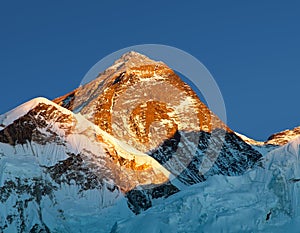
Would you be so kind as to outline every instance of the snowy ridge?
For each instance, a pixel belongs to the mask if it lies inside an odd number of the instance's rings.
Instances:
[[[10,145],[6,143],[0,143],[0,220],[0,232],[36,232],[40,230],[58,232],[75,232],[80,231],[99,232],[99,226],[102,232],[108,232],[116,220],[133,215],[132,211],[128,207],[128,201],[123,194],[115,185],[114,174],[109,174],[111,168],[107,167],[109,161],[106,152],[108,144],[116,151],[118,155],[129,161],[134,160],[137,165],[146,165],[152,169],[154,173],[149,173],[150,177],[135,181],[133,176],[127,178],[127,182],[140,182],[145,185],[153,182],[155,176],[159,177],[162,182],[169,179],[171,175],[167,170],[151,157],[114,138],[89,121],[80,114],[75,114],[68,110],[63,108],[44,98],[37,98],[17,108],[5,115],[5,122],[9,128],[15,127],[13,121],[19,121],[16,126],[25,123],[31,125],[36,124],[35,132],[39,132],[39,137],[22,144]],[[94,178],[95,174],[107,174],[100,183]],[[74,167],[74,171],[67,166],[73,161],[79,164]],[[44,190],[42,196],[38,196],[40,191],[35,191],[38,187]],[[102,142],[97,141],[97,134],[106,140]],[[17,202],[21,205],[17,210],[14,206]],[[85,219],[89,220],[79,223],[77,219]],[[29,202],[28,207],[23,206],[25,202]],[[60,120],[60,114],[64,115],[64,119]],[[78,161],[77,154],[82,156]],[[46,122],[45,127],[40,122]],[[34,109],[38,106],[39,112]],[[126,175],[127,169],[122,172]],[[56,173],[65,170],[62,174]],[[68,117],[72,120],[65,121]],[[78,163],[83,159],[83,164]],[[91,164],[91,168],[85,167]],[[55,136],[53,141],[49,140]],[[56,116],[53,119],[48,117]],[[76,181],[76,177],[81,178]]]
[[[236,132],[234,133],[237,135],[244,141],[251,145],[254,145],[261,146],[265,144],[265,142],[257,141],[248,137],[243,134]]]
[[[138,164],[136,165],[142,165],[146,164],[150,165],[156,170],[161,172],[167,177],[172,180],[175,178],[172,174],[154,159],[148,155],[144,153],[143,153],[124,142],[115,138],[109,134],[99,128],[99,127],[92,123],[87,120],[79,113],[78,114],[74,114],[74,115],[78,121],[80,126],[85,125],[86,127],[90,127],[94,129],[105,141],[111,143],[118,152],[121,157],[128,160],[136,160],[134,161]],[[72,141],[75,142],[79,142],[76,139]]]
[[[37,97],[25,103],[6,113],[0,116],[0,125],[2,125],[2,129],[3,128],[8,125],[13,123],[13,121],[19,118],[27,113],[34,108],[39,104],[43,103],[48,105],[52,105],[57,108],[62,112],[66,114],[71,114],[73,113],[66,109],[61,107],[53,102],[43,97]]]
[[[109,134],[102,130],[97,126],[89,121],[79,113],[75,114],[67,109],[64,108],[47,99],[42,97],[38,97],[23,104],[9,112],[5,114],[0,116],[0,123],[7,126],[17,119],[23,116],[38,105],[42,103],[48,105],[53,106],[57,109],[64,114],[72,116],[76,119],[79,132],[79,136],[80,138],[80,132],[84,131],[89,128],[94,130],[103,137],[107,141],[114,145],[119,152],[122,157],[129,160],[135,159],[135,160],[138,165],[147,164],[151,165],[155,168],[163,172],[167,177],[171,177],[170,173],[154,159],[148,155],[139,151],[131,146],[122,141],[118,140]],[[80,141],[78,137],[69,141],[70,145],[77,149],[77,154],[83,149],[81,148],[79,149],[77,143],[82,141],[82,137]]]
[[[237,132],[234,132],[240,137],[246,142],[251,145],[256,146],[277,146],[284,145],[290,141],[300,136],[300,126],[293,129],[288,129],[274,134],[270,136],[267,140],[263,142],[261,141],[257,141],[244,135]]]

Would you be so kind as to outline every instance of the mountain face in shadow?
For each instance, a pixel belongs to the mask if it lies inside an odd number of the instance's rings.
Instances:
[[[171,171],[173,171],[170,160],[179,161],[187,165],[179,174],[178,179],[184,183],[189,185],[204,181],[208,176],[215,175],[221,175],[232,176],[241,175],[246,171],[254,166],[261,158],[261,154],[255,150],[249,145],[240,141],[240,138],[232,132],[227,132],[222,129],[215,129],[210,133],[204,131],[196,132],[176,132],[173,138],[167,140],[156,150],[151,151],[149,154],[150,155]],[[188,157],[188,161],[184,162],[187,156],[182,156],[182,154],[177,152],[181,134],[184,134],[196,136],[198,140],[197,148],[193,156]],[[207,163],[213,164],[211,167],[203,172],[202,167],[205,167]],[[178,173],[176,170],[172,173]]]

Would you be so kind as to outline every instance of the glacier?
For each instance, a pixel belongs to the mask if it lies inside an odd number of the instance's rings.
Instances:
[[[116,223],[112,229],[111,233],[136,233],[141,232],[141,225],[144,233],[187,232],[268,232],[299,232],[300,220],[299,209],[300,190],[299,177],[300,136],[289,142],[289,143],[266,154],[261,162],[261,166],[254,169],[241,176],[232,177],[226,176],[217,176],[209,177],[205,182],[194,185],[168,198],[165,202],[153,207],[137,216],[134,216]]]

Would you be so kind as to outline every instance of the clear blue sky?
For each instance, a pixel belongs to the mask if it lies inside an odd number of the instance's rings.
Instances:
[[[210,71],[219,85],[227,107],[228,124],[231,128],[256,139],[264,139],[274,132],[300,125],[299,93],[300,81],[300,1],[179,1],[149,1],[145,3],[139,1],[67,1],[13,1],[0,1],[0,76],[1,82],[0,101],[0,114],[32,98],[42,96],[52,99],[76,88],[89,68],[102,58],[112,52],[131,45],[149,43],[160,43],[176,47],[186,51],[198,58]]]

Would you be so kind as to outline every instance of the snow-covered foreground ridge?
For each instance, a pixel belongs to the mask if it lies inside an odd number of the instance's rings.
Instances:
[[[137,185],[146,185],[168,181],[172,175],[153,158],[112,137],[87,120],[79,114],[74,114],[68,110],[63,108],[44,98],[37,98],[24,104],[1,117],[1,122],[5,128],[0,135],[0,188],[0,232],[86,232],[87,228],[91,232],[107,232],[118,218],[134,215],[128,206],[128,201],[121,189],[133,188]],[[112,164],[107,157],[107,153],[112,153],[117,150],[116,159],[121,159],[124,164],[122,171],[120,164]],[[27,125],[33,126],[34,130],[29,131],[32,135],[27,138]],[[134,162],[133,168],[127,170],[126,165],[127,161]],[[134,167],[143,167],[145,171],[140,171]],[[104,140],[97,140],[98,136]]]
[[[77,133],[75,129],[75,133],[79,134],[83,131],[89,128],[95,131],[99,135],[104,138],[106,142],[113,144],[120,153],[119,154],[125,159],[131,160],[135,159],[137,165],[149,164],[158,169],[162,171],[166,177],[170,177],[171,175],[168,171],[161,166],[156,160],[150,157],[146,154],[139,151],[125,143],[115,138],[84,118],[80,113],[76,114],[62,107],[47,99],[42,97],[38,97],[25,103],[9,112],[0,116],[0,123],[3,127],[7,126],[11,124],[16,120],[25,115],[31,110],[41,104],[52,106],[62,113],[70,116],[73,118],[73,122],[70,124],[76,124],[78,132]],[[67,139],[68,141],[73,148],[76,148],[80,153],[80,149],[76,144],[83,140],[75,140],[71,137]]]

